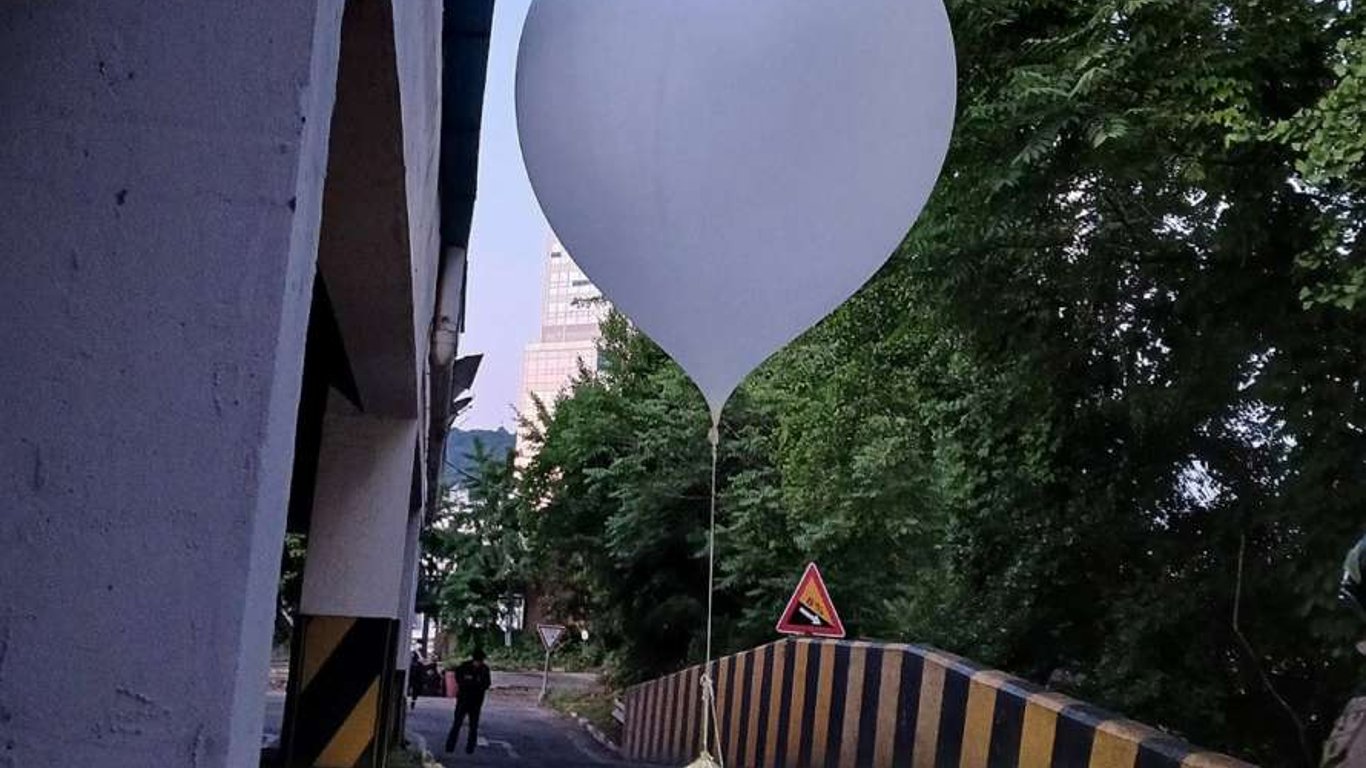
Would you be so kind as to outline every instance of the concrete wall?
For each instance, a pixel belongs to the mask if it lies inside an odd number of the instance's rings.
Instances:
[[[1158,731],[949,654],[917,646],[803,639],[783,641],[719,660],[716,665],[716,687],[720,728],[718,745],[727,765],[763,768],[774,766],[913,766],[917,768],[1138,768],[1249,767],[1240,761],[1198,749]],[[700,750],[700,666],[628,689],[625,698],[627,717],[623,747],[630,758],[678,764],[693,759]]]
[[[254,765],[259,745],[272,616],[333,95],[342,3],[247,0],[227,4],[21,0],[0,5],[0,350],[0,680],[0,766],[210,767]]]

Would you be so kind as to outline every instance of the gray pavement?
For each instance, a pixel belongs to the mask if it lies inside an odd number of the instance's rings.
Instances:
[[[426,740],[428,747],[445,766],[565,766],[575,768],[594,766],[625,766],[590,738],[578,724],[553,711],[538,707],[534,695],[511,695],[495,692],[486,703],[482,715],[478,747],[472,756],[463,752],[466,733],[462,732],[456,753],[448,755],[443,752],[445,738],[452,720],[453,702],[440,699],[422,699],[415,710],[410,711],[408,730]]]
[[[478,747],[473,755],[463,753],[465,734],[463,730],[456,753],[448,755],[443,752],[445,738],[453,717],[453,700],[422,697],[408,715],[408,733],[421,737],[441,763],[449,768],[514,766],[580,768],[611,766],[618,768],[637,764],[619,761],[614,754],[597,744],[579,725],[563,715],[537,705],[540,681],[539,675],[534,676],[535,689],[521,684],[530,682],[530,677],[505,675],[497,679],[482,712]],[[266,738],[278,734],[283,713],[284,695],[272,691],[267,697]]]

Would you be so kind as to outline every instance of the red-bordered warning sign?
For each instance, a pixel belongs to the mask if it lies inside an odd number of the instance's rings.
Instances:
[[[813,562],[808,564],[804,574],[788,603],[776,628],[779,633],[788,634],[841,638],[845,637],[845,629],[826,588],[818,567]]]

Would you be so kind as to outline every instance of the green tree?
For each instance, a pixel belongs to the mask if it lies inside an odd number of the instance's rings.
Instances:
[[[1315,229],[1319,236],[1313,248],[1299,255],[1298,266],[1320,279],[1303,287],[1300,297],[1309,304],[1327,303],[1349,311],[1366,300],[1366,242],[1362,238],[1366,215],[1366,177],[1361,170],[1366,157],[1366,38],[1345,36],[1337,42],[1331,61],[1336,81],[1310,106],[1303,107],[1291,117],[1274,123],[1265,135],[1272,140],[1288,144],[1296,154],[1296,183],[1322,212]]]
[[[804,560],[818,559],[853,634],[938,644],[1174,731],[1199,743],[1274,765],[1309,765],[1337,710],[1366,672],[1349,643],[1359,628],[1332,601],[1341,556],[1366,524],[1366,316],[1361,301],[1363,15],[1354,2],[1302,0],[949,0],[959,59],[959,120],[943,177],[920,223],[872,284],[753,376],[724,414],[718,553],[717,631],[721,651],[763,641]],[[540,452],[522,480],[532,544],[552,580],[601,623],[621,676],[639,679],[698,659],[705,596],[706,416],[700,397],[661,352],[615,316],[606,324],[602,370],[588,373],[545,419]]]
[[[481,441],[476,440],[468,460],[473,469],[465,471],[457,493],[447,493],[432,525],[423,533],[423,568],[428,600],[438,608],[442,621],[462,632],[486,632],[503,620],[515,597],[524,594],[528,579],[527,547],[521,525],[521,505],[516,492],[514,453],[508,449],[500,456],[487,453]]]
[[[1362,525],[1363,317],[1344,302],[1310,302],[1323,278],[1306,267],[1308,253],[1338,262],[1348,258],[1322,236],[1362,210],[1344,214],[1303,183],[1300,151],[1276,134],[1247,130],[1295,120],[1342,88],[1334,53],[1361,32],[1361,16],[1350,3],[1222,2],[981,3],[953,2],[962,71],[962,112],[948,168],[929,213],[883,279],[900,284],[902,305],[923,308],[939,339],[956,339],[965,358],[929,397],[937,479],[951,481],[945,501],[947,597],[910,596],[909,603],[925,607],[920,634],[1045,680],[1057,670],[1075,672],[1080,693],[1197,739],[1280,764],[1305,763],[1358,672],[1330,601],[1339,552]],[[1239,634],[1232,626],[1238,551],[1246,546]]]
[[[531,435],[536,452],[522,480],[535,559],[559,614],[585,617],[605,646],[615,650],[615,670],[627,680],[672,667],[687,656],[693,628],[704,625],[705,565],[697,558],[707,487],[706,417],[695,389],[654,345],[630,331],[622,317],[614,315],[605,323],[601,372],[583,371],[572,395],[539,412],[537,421],[547,426]]]

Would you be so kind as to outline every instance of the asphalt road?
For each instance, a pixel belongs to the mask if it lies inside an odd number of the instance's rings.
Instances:
[[[453,704],[448,699],[421,699],[417,708],[409,713],[408,731],[425,739],[428,747],[445,766],[569,766],[576,768],[625,765],[591,739],[578,724],[550,710],[538,707],[534,695],[513,695],[495,691],[486,703],[482,715],[478,747],[472,756],[463,752],[466,733],[462,731],[456,753],[448,755],[443,752],[443,743],[452,719]]]
[[[539,707],[536,702],[537,690],[518,688],[493,689],[482,712],[478,746],[473,756],[463,753],[466,732],[462,731],[456,753],[444,754],[444,741],[452,720],[453,700],[423,697],[408,715],[408,733],[421,738],[443,766],[450,768],[465,767],[526,766],[532,768],[584,768],[606,766],[621,768],[640,764],[620,762],[613,754],[596,743],[577,723],[551,710]],[[278,733],[283,713],[284,695],[272,692],[267,699],[266,738]]]

